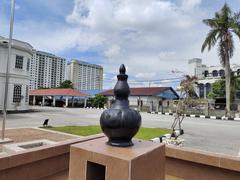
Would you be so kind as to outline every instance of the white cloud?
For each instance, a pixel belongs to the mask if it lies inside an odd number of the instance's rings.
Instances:
[[[28,21],[24,22],[16,23],[16,27],[14,32],[15,36],[20,38],[20,39],[29,41],[34,47],[34,48],[52,52],[56,53],[73,48],[75,48],[80,51],[84,51],[88,50],[93,47],[101,46],[103,40],[100,35],[96,33],[92,34],[75,27],[71,27],[71,28],[57,24],[52,24],[51,28],[49,28],[49,24],[45,23]],[[29,31],[30,28],[34,31]]]
[[[82,52],[89,50],[98,51],[100,55],[105,57],[106,60],[99,62],[104,65],[104,72],[114,74],[118,73],[118,68],[120,64],[125,63],[128,68],[129,79],[142,79],[146,80],[153,79],[157,79],[172,76],[171,70],[176,69],[183,71],[187,70],[187,60],[191,58],[198,57],[203,58],[206,64],[214,64],[219,63],[216,51],[200,53],[201,45],[209,29],[202,23],[202,19],[212,17],[215,12],[209,12],[201,6],[202,0],[180,0],[176,1],[168,0],[74,0],[74,7],[65,17],[65,23],[60,24],[56,23],[29,21],[23,21],[15,23],[15,33],[16,37],[30,42],[36,48],[48,51],[55,53],[65,51],[69,49],[76,49]],[[239,55],[238,51],[234,57],[233,62],[237,62]],[[236,45],[236,49],[239,49],[239,45]],[[61,9],[59,6],[54,8]]]
[[[156,73],[155,72],[151,72],[147,73],[138,72],[135,76],[136,78],[143,79],[152,79],[156,78]]]
[[[183,9],[188,10],[190,10],[194,8],[199,6],[201,4],[202,0],[182,0],[182,5]]]
[[[114,45],[110,47],[110,48],[105,51],[104,50],[104,55],[109,58],[111,59],[116,57],[120,57],[119,56],[121,52],[121,49],[118,45],[114,44]]]
[[[200,9],[201,0],[183,0],[180,6],[169,0],[116,0],[112,1],[108,0],[90,0],[86,1],[80,0],[75,0],[75,5],[72,12],[66,19],[68,23],[85,29],[92,34],[97,33],[102,37],[103,43],[103,53],[108,60],[104,62],[105,72],[116,73],[119,64],[124,63],[129,67],[128,72],[131,78],[141,79],[145,80],[162,78],[164,73],[170,76],[169,72],[177,66],[178,69],[186,69],[187,60],[196,56],[201,56],[200,50],[201,42],[204,40],[203,25],[201,21],[206,15],[205,11]]]
[[[85,28],[90,34],[99,33],[104,43],[105,54],[108,58],[110,53],[119,53],[119,49],[121,49],[121,53],[125,53],[127,59],[130,55],[143,54],[156,54],[156,56],[166,49],[172,48],[173,49],[180,43],[186,46],[186,44],[182,41],[196,41],[192,38],[199,33],[197,28],[194,32],[193,29],[197,26],[196,24],[200,23],[200,17],[204,14],[200,12],[196,13],[189,12],[189,13],[184,12],[183,9],[170,1],[152,0],[114,0],[116,1],[104,0],[101,1],[93,0],[84,1],[80,0],[75,0],[75,5],[71,14],[67,16],[67,22],[82,28]],[[197,6],[197,3],[192,3],[192,6]]]

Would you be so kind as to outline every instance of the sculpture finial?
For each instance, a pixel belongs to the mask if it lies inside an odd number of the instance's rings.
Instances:
[[[114,90],[115,100],[110,109],[104,111],[101,116],[100,120],[100,124],[103,131],[108,138],[109,139],[107,143],[108,144],[114,146],[121,147],[125,147],[132,146],[133,144],[132,140],[131,140],[138,131],[141,125],[141,118],[140,114],[136,111],[132,109],[129,108],[129,103],[128,98],[130,93],[130,89],[128,83],[127,84],[128,75],[124,74],[126,73],[126,69],[124,65],[125,64],[122,64],[119,69],[119,73],[117,76],[118,80],[114,88]]]
[[[126,69],[124,65],[125,64],[121,64],[120,68],[119,69],[120,74],[125,74],[126,73]]]

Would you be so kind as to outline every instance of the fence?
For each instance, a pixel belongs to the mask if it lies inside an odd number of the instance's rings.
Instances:
[[[221,117],[226,115],[226,109],[225,111],[226,104],[224,103],[210,103],[205,100],[201,100],[197,99],[199,100],[193,100],[189,103],[183,105],[182,113],[187,114],[203,115],[208,116],[216,116]],[[153,112],[172,113],[176,113],[176,110],[179,102],[178,100],[170,101],[172,100],[168,101],[164,101],[160,103],[154,103],[146,101],[143,102],[143,106],[141,107],[132,105],[131,107],[140,110],[138,111]],[[240,118],[240,103],[233,103],[231,104],[231,108],[230,115],[233,117]]]

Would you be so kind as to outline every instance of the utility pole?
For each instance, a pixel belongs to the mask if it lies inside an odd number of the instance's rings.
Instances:
[[[13,33],[14,14],[15,10],[15,0],[11,0],[11,13],[10,24],[10,28],[8,44],[8,49],[7,62],[6,73],[5,86],[4,103],[3,110],[3,114],[2,131],[2,136],[1,138],[3,142],[5,138],[5,125],[7,117],[8,94],[9,78],[9,66],[11,58],[12,39]]]

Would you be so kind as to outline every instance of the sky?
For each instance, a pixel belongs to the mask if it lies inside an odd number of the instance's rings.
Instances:
[[[202,23],[202,19],[212,18],[215,12],[219,10],[226,1],[235,12],[240,11],[240,0],[50,0],[16,0],[16,6],[13,38],[28,42],[36,49],[56,54],[58,56],[65,57],[68,61],[73,58],[104,66],[104,89],[112,88],[116,81],[116,76],[120,64],[125,64],[129,78],[130,86],[176,86],[179,82],[178,78],[187,73],[188,69],[187,63],[190,58],[202,58],[204,64],[211,65],[219,65],[219,59],[215,48],[210,52],[201,53],[201,46],[209,30],[207,26]],[[0,36],[8,37],[10,13],[10,0],[0,0]],[[238,63],[240,55],[240,41],[235,37],[235,54],[231,61],[233,63]],[[172,73],[173,70],[179,73]]]

